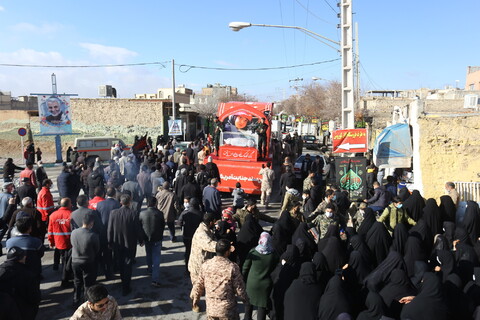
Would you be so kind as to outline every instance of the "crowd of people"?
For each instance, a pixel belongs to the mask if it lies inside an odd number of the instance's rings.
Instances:
[[[16,167],[10,158],[4,166],[8,170],[0,197],[1,237],[7,236],[7,261],[0,265],[0,304],[20,319],[34,319],[39,307],[42,276],[42,260],[45,250],[54,249],[53,270],[59,270],[60,285],[65,288],[73,287],[72,302],[76,311],[72,319],[121,319],[119,308],[104,286],[97,284],[97,278],[104,276],[107,281],[120,274],[122,294],[126,296],[132,292],[131,279],[139,245],[145,248],[147,269],[153,288],[161,288],[162,276],[160,265],[165,228],[172,242],[178,242],[177,228],[181,228],[185,252],[185,274],[191,278],[192,311],[201,312],[200,297],[206,295],[206,315],[212,319],[239,319],[237,297],[244,301],[245,319],[251,319],[255,309],[258,319],[386,319],[470,319],[480,316],[480,211],[477,203],[469,200],[464,217],[456,217],[459,197],[451,181],[444,186],[448,195],[441,196],[439,204],[435,199],[424,199],[418,191],[411,192],[390,175],[385,186],[381,178],[372,177],[370,195],[364,201],[352,202],[347,193],[335,185],[327,185],[323,170],[323,157],[305,158],[300,170],[302,179],[298,179],[287,156],[280,161],[282,175],[277,178],[270,162],[261,169],[261,202],[246,194],[239,181],[232,193],[233,200],[227,202],[216,188],[221,179],[209,142],[195,140],[183,150],[175,146],[173,141],[155,146],[150,141],[142,154],[130,153],[112,146],[112,158],[105,167],[100,159],[89,162],[88,155],[71,150],[69,164],[65,163],[56,181],[60,198],[56,204],[50,191],[53,183],[39,163],[35,171],[30,161],[25,168]],[[272,204],[273,181],[279,179],[280,211],[277,218],[260,211]],[[16,189],[8,177],[20,170],[22,186]]]

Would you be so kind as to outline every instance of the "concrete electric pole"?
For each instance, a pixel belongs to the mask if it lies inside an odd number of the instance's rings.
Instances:
[[[353,49],[352,2],[351,0],[341,0],[339,4],[340,9],[341,27],[341,46],[342,68],[342,129],[354,129],[354,81],[353,58]]]

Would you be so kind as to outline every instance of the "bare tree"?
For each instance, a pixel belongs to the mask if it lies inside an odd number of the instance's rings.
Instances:
[[[290,114],[312,116],[318,117],[324,119],[334,119],[340,116],[341,112],[341,84],[335,81],[331,81],[325,85],[314,83],[301,87],[297,95],[293,95],[282,102],[282,108],[286,113]]]

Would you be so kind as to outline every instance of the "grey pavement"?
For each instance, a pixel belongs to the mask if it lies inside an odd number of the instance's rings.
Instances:
[[[118,274],[114,280],[106,281],[103,275],[97,276],[97,282],[106,285],[110,294],[118,301],[123,319],[206,319],[204,296],[200,305],[203,312],[199,313],[191,312],[191,302],[189,297],[191,286],[190,278],[186,274],[186,268],[184,262],[184,247],[181,236],[181,231],[177,228],[176,233],[178,237],[178,242],[172,243],[169,239],[168,229],[166,229],[163,244],[160,271],[161,288],[151,287],[151,278],[147,273],[145,262],[145,251],[144,247],[137,246],[137,254],[132,276],[132,292],[124,298],[121,294],[121,284]],[[42,299],[37,319],[41,320],[68,319],[76,311],[72,308],[73,296],[73,288],[64,289],[60,288],[61,272],[52,270],[53,258],[53,250],[48,250],[42,260],[44,278],[41,283]],[[59,199],[56,187],[56,178],[60,172],[60,166],[47,167],[48,176],[55,182],[52,191],[55,200]],[[268,213],[273,216],[278,216],[280,206],[278,202],[273,204]],[[229,196],[222,200],[225,206],[230,205],[232,200]],[[5,255],[0,258],[0,263],[5,262]],[[239,302],[239,311],[243,312],[243,306]],[[264,224],[266,230],[270,228],[269,224]]]

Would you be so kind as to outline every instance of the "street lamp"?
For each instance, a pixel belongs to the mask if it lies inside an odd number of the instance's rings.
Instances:
[[[301,31],[307,35],[323,43],[332,48],[338,52],[340,52],[339,48],[332,45],[324,41],[325,40],[336,45],[336,46],[340,46],[340,42],[335,41],[305,28],[297,26],[274,25],[264,24],[254,24],[247,22],[229,22],[229,28],[233,31],[237,32],[242,29],[253,26],[262,27],[286,28],[291,29],[296,29]]]
[[[342,36],[341,43],[325,37],[310,30],[297,26],[274,25],[262,24],[255,24],[247,22],[233,22],[229,23],[229,28],[233,31],[237,31],[251,26],[281,28],[296,29],[336,50],[341,53],[342,63],[341,61],[342,81],[342,129],[354,129],[354,93],[353,86],[354,82],[353,73],[353,56],[352,15],[352,7],[351,0],[340,0],[339,4],[341,21],[340,26],[342,30],[341,32]]]

